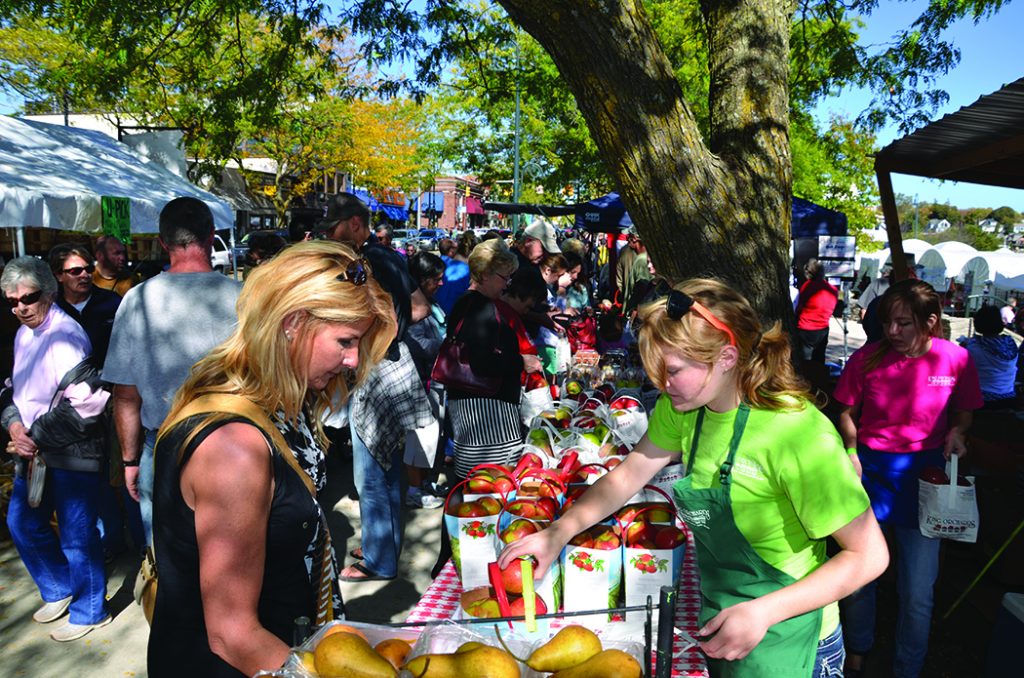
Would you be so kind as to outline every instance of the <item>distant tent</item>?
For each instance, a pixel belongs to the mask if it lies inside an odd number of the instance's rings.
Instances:
[[[575,228],[595,232],[615,233],[624,228],[631,227],[633,223],[618,193],[612,192],[577,206],[576,207]]]

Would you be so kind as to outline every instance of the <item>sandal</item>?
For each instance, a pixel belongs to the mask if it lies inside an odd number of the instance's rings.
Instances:
[[[349,555],[354,559],[359,560],[364,560],[363,552],[361,547],[357,547],[350,551],[349,550]]]
[[[344,569],[338,576],[339,581],[352,583],[370,581],[389,581],[395,579],[395,576],[385,576],[379,575],[370,571],[360,562],[356,562]],[[352,574],[353,571],[360,574]]]

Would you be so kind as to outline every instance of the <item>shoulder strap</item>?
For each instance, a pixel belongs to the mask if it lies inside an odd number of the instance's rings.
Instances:
[[[242,396],[230,394],[208,394],[195,399],[182,408],[174,419],[165,421],[161,427],[158,436],[158,443],[164,434],[189,417],[201,414],[217,414],[225,416],[240,416],[249,420],[269,438],[273,446],[284,460],[298,475],[312,495],[316,495],[315,487],[311,478],[301,467],[280,432],[263,410],[250,400]],[[197,433],[198,429],[191,432],[181,447],[185,449]]]

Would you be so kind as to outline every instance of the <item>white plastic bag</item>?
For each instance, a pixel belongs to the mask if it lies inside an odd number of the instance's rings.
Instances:
[[[970,543],[976,543],[979,526],[979,516],[973,477],[966,478],[969,485],[964,486],[958,485],[958,457],[954,453],[947,465],[947,474],[951,481],[947,484],[935,484],[919,479],[919,527],[923,536],[933,538],[941,538]]]
[[[524,391],[520,406],[521,419],[524,425],[528,427],[532,425],[533,419],[541,413],[553,407],[553,400],[550,387],[546,386],[540,388],[536,388],[528,391]]]

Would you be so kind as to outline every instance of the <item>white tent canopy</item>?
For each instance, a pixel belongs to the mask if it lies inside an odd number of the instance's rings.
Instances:
[[[95,233],[102,232],[101,196],[128,198],[130,211],[130,233],[157,233],[159,212],[168,201],[181,196],[192,196],[205,202],[213,212],[216,229],[231,229],[234,225],[233,210],[228,203],[197,187],[159,165],[142,159],[126,146],[98,132],[0,116],[0,227],[11,228],[37,227]]]
[[[973,281],[975,285],[991,282],[997,294],[1003,291],[1024,291],[1024,255],[1008,251],[980,252],[965,264],[963,270],[964,276],[969,272],[973,272]]]
[[[883,267],[891,264],[891,250],[887,248],[876,252],[863,254],[860,259],[859,265],[860,277],[876,278]],[[933,247],[930,243],[919,239],[909,239],[902,242],[905,254],[913,254],[916,262],[920,262],[922,254]]]
[[[951,250],[941,250],[933,248],[920,255],[917,262],[923,268],[919,275],[924,280],[928,282],[938,290],[944,290],[948,288],[950,281],[954,279],[958,282],[963,282],[962,272],[965,264],[975,256],[975,251],[964,251],[955,248]]]

